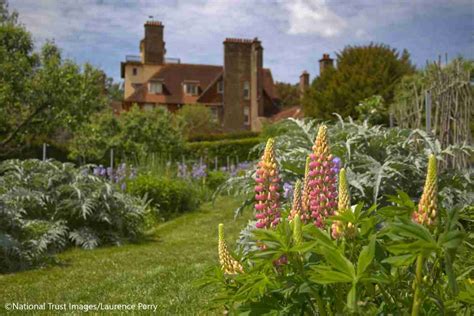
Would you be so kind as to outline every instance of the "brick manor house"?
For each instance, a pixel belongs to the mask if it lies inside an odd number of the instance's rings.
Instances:
[[[144,24],[145,34],[140,43],[140,56],[126,56],[126,61],[121,63],[121,76],[124,80],[124,100],[122,104],[122,109],[127,110],[135,103],[145,110],[157,107],[165,107],[173,113],[186,104],[201,104],[209,107],[217,120],[221,123],[223,130],[228,131],[248,130],[257,131],[261,129],[262,122],[279,111],[279,100],[270,69],[263,68],[263,48],[259,40],[228,38],[223,42],[224,48],[224,58],[223,65],[186,64],[177,59],[165,59],[164,25],[157,21],[149,21]]]

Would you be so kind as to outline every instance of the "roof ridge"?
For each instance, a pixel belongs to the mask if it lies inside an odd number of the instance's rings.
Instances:
[[[162,65],[165,66],[175,65],[179,66],[181,65],[190,66],[201,66],[214,67],[218,67],[222,68],[224,66],[220,65],[202,64],[184,63],[166,63]]]

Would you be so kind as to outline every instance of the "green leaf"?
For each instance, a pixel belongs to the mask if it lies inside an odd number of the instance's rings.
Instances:
[[[415,254],[405,254],[407,255],[394,256],[387,258],[382,261],[382,263],[387,263],[389,264],[397,267],[402,266],[407,266],[411,265],[416,258],[418,256]]]
[[[307,232],[309,233],[307,237],[308,237],[319,242],[318,244],[325,247],[331,248],[336,248],[336,246],[329,235],[324,231],[323,231],[311,224],[303,227],[303,232]]]
[[[356,309],[356,283],[353,283],[350,291],[348,292],[347,297],[347,305],[351,311],[355,311]]]
[[[458,230],[451,231],[450,232],[441,234],[438,243],[440,246],[449,249],[455,249],[459,247],[459,246],[462,242],[465,235],[464,233]]]
[[[357,277],[361,277],[371,263],[374,257],[375,251],[375,236],[373,235],[370,240],[369,245],[363,247],[358,259],[357,270]]]
[[[353,278],[346,274],[333,270],[330,266],[318,265],[311,268],[314,271],[311,275],[310,279],[314,282],[320,284],[345,283],[349,283],[353,282]]]
[[[339,249],[332,249],[326,248],[323,250],[323,254],[327,262],[335,269],[345,274],[352,279],[356,278],[355,277],[355,271],[354,267],[350,261],[341,253]]]
[[[392,226],[391,230],[395,233],[407,237],[416,239],[423,240],[429,243],[436,243],[431,234],[427,228],[419,224],[415,223],[408,219],[402,218],[398,218],[399,222],[395,222],[391,224]]]
[[[411,254],[429,253],[429,252],[437,250],[438,248],[436,244],[426,242],[422,240],[418,240],[416,241],[411,243],[402,241],[392,245],[387,246],[387,249],[391,252],[397,255],[400,254],[413,253]]]

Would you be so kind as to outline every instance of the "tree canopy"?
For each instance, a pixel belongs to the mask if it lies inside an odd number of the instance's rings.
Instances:
[[[279,95],[281,103],[281,107],[289,107],[291,106],[300,105],[301,102],[300,98],[300,94],[298,84],[293,84],[282,82],[276,82],[275,85]]]
[[[35,51],[31,34],[17,20],[17,12],[9,13],[6,3],[2,1],[0,5],[0,155],[7,155],[17,151],[41,138],[51,137],[59,131],[72,133],[93,113],[104,108],[107,102],[104,89],[104,73],[87,63],[81,67],[72,61],[63,59],[59,48],[51,41],[46,42],[39,52]]]
[[[137,106],[133,106],[130,110],[122,113],[118,116],[114,116],[110,110],[106,110],[102,112],[92,115],[90,122],[83,125],[74,136],[70,144],[70,158],[75,159],[81,158],[83,162],[99,162],[106,159],[108,150],[113,148],[118,157],[127,158],[132,158],[143,157],[150,153],[156,153],[170,155],[176,155],[182,150],[183,142],[180,129],[174,122],[172,115],[166,110],[159,108],[147,111],[142,110]]]
[[[183,133],[186,137],[214,133],[219,130],[218,118],[213,115],[211,109],[205,106],[197,104],[190,104],[182,107],[177,113],[177,120],[181,128]]]
[[[405,50],[401,53],[387,45],[370,43],[370,45],[360,46],[346,46],[337,56],[337,68],[327,68],[319,77],[315,79],[304,97],[303,104],[306,115],[320,119],[335,119],[333,112],[344,116],[358,117],[356,106],[365,99],[375,95],[381,96],[387,105],[392,102],[394,94],[394,88],[404,75],[413,73],[415,69],[411,63],[409,53]]]

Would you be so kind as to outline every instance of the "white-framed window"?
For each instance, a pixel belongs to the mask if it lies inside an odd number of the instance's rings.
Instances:
[[[185,94],[190,95],[198,95],[198,85],[195,83],[185,83],[184,86],[184,90]]]
[[[218,108],[216,107],[212,107],[210,108],[211,110],[212,119],[214,122],[218,122]]]
[[[136,76],[138,74],[138,70],[135,66],[132,70],[133,75]]]
[[[145,105],[144,103],[143,110],[148,111],[150,111],[154,109],[155,108],[155,104],[153,103],[146,103]]]
[[[224,81],[222,80],[220,81],[218,81],[217,86],[217,92],[219,93],[223,93],[224,89]]]
[[[243,109],[244,117],[244,125],[250,125],[250,108],[247,104],[246,107],[245,105]]]
[[[243,95],[244,99],[248,100],[249,98],[250,100],[250,85],[249,81],[245,81],[243,85]]]
[[[151,93],[158,94],[162,94],[163,90],[163,87],[162,82],[156,81],[150,81],[149,84],[149,92]]]

